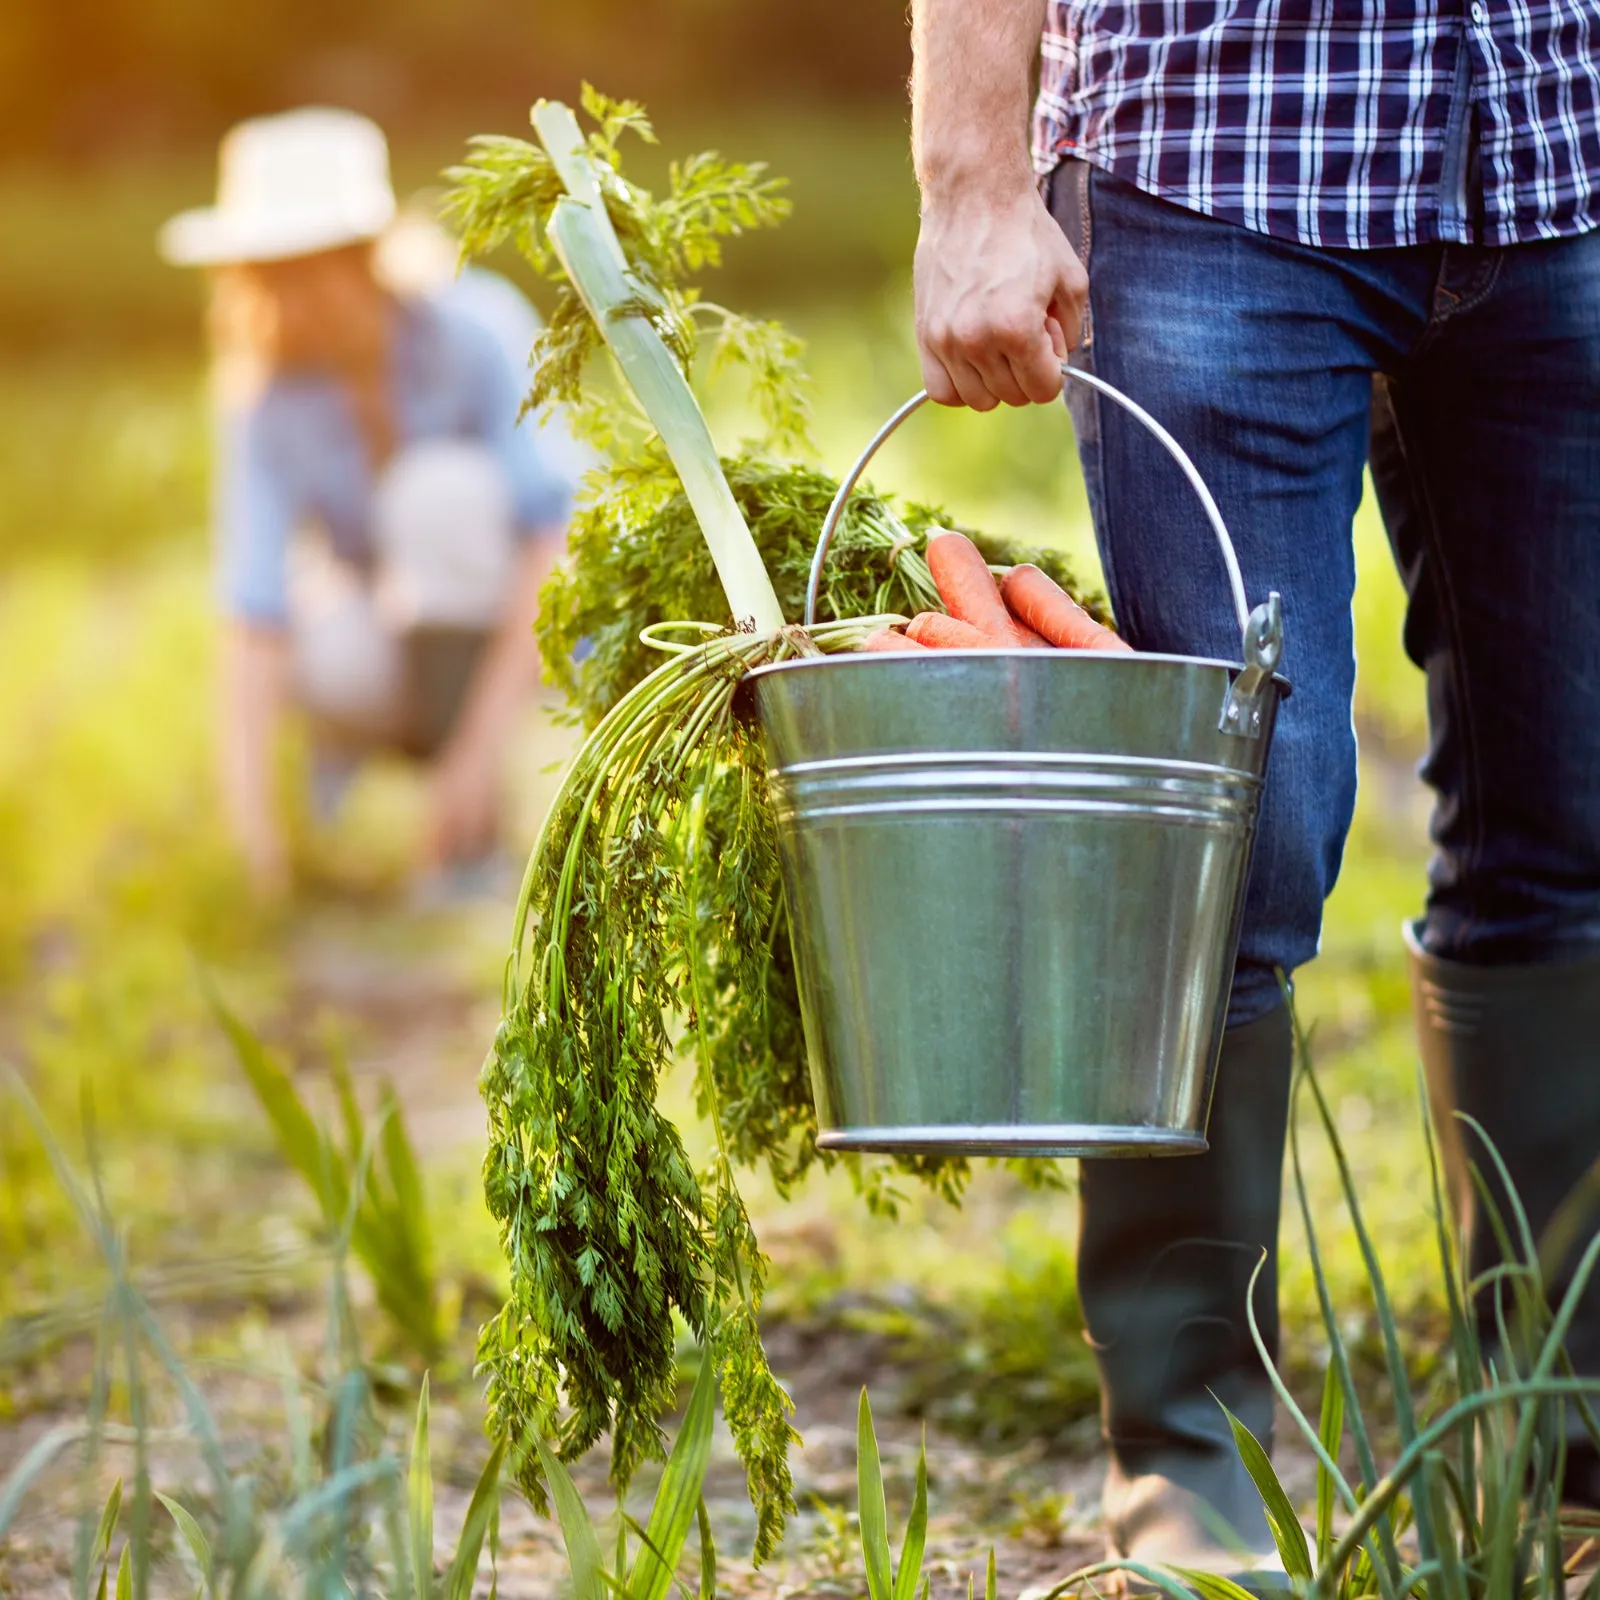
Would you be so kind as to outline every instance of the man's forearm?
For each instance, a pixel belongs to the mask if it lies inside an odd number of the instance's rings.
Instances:
[[[925,210],[950,196],[980,192],[1008,195],[1033,184],[1026,143],[1031,70],[1039,48],[1047,0],[913,0],[912,142],[915,165]]]

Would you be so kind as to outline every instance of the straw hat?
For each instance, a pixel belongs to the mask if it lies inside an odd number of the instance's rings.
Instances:
[[[355,113],[339,109],[307,108],[238,123],[222,140],[216,205],[183,212],[169,220],[160,231],[159,248],[164,258],[174,265],[191,266],[286,259],[373,239],[383,231],[396,213],[385,137],[375,123]]]

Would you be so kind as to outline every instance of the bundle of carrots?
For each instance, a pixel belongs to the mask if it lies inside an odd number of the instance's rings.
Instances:
[[[1026,564],[1010,568],[998,585],[978,547],[962,533],[939,528],[928,539],[924,558],[947,612],[922,611],[903,630],[884,628],[869,635],[860,646],[861,650],[899,652],[938,649],[1054,648],[1123,651],[1132,648],[1114,632],[1098,623],[1063,589],[1037,566]]]

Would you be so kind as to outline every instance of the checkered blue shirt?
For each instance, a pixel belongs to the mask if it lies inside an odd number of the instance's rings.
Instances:
[[[1372,248],[1440,241],[1503,244],[1577,234],[1600,224],[1600,0],[1049,0],[1033,138],[1035,169],[1044,176],[1066,155],[1080,156],[1154,195],[1261,232],[1318,246]]]

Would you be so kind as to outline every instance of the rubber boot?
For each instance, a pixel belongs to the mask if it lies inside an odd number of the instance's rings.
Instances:
[[[1481,1214],[1468,1163],[1476,1163],[1514,1241],[1518,1233],[1509,1199],[1481,1139],[1451,1114],[1459,1109],[1482,1124],[1509,1173],[1537,1244],[1570,1196],[1574,1203],[1563,1222],[1569,1244],[1545,1281],[1551,1308],[1559,1305],[1583,1250],[1600,1224],[1600,1214],[1582,1204],[1600,1153],[1600,955],[1533,966],[1471,966],[1425,954],[1409,927],[1416,1018],[1425,1073],[1447,1181],[1474,1276],[1500,1263],[1503,1254],[1492,1223]],[[1564,1499],[1600,1510],[1600,1460],[1579,1418],[1568,1411],[1569,1448]],[[1589,1281],[1567,1339],[1567,1352],[1580,1376],[1600,1376],[1600,1279],[1600,1273]],[[1481,1293],[1475,1308],[1483,1350],[1491,1359],[1499,1339],[1494,1287]]]
[[[1203,1569],[1235,1579],[1255,1594],[1284,1592],[1284,1575],[1258,1494],[1238,1455],[1220,1400],[1271,1450],[1275,1399],[1248,1327],[1246,1305],[1251,1275],[1267,1253],[1254,1298],[1257,1322],[1275,1360],[1278,1337],[1276,1252],[1292,1058],[1292,1033],[1286,1006],[1264,1017],[1225,1034],[1203,1156],[1185,1158],[1085,1161],[1081,1168],[1080,1298],[1101,1378],[1103,1432],[1111,1457],[1102,1505],[1111,1557]]]

